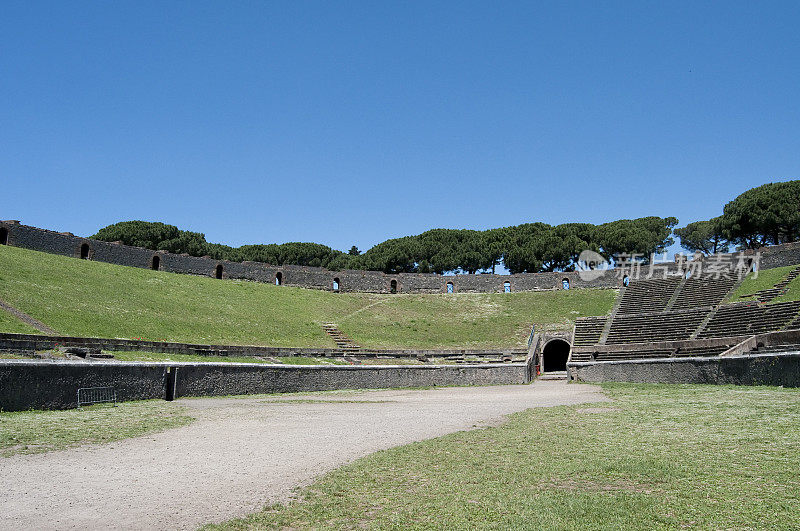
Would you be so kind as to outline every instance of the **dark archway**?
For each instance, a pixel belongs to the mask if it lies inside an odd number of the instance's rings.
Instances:
[[[277,272],[275,278],[275,284],[276,286],[280,286],[282,283],[282,272]]]
[[[449,280],[446,284],[446,292],[449,293],[453,293],[454,291],[454,286],[453,282],[449,282]]]
[[[397,293],[397,281],[393,279],[390,283],[390,292],[394,294],[395,293]]]
[[[4,227],[0,227],[0,245],[7,245],[8,243],[8,230]]]
[[[86,243],[85,243],[81,245],[80,250],[80,258],[83,259],[89,259],[90,248],[88,244]]]
[[[157,254],[152,257],[151,265],[151,269],[157,271],[160,269],[160,258]]]
[[[215,278],[218,279],[222,279],[223,277],[223,267],[221,264],[216,266],[215,273]]]
[[[553,339],[545,344],[542,353],[542,372],[565,371],[570,349],[570,344],[566,341],[562,339]]]
[[[570,283],[569,279],[565,277],[565,278],[562,279],[562,289],[567,290],[571,289],[570,288]]]
[[[510,281],[505,281],[503,285],[504,291],[504,293],[510,293],[511,291],[511,285]]]
[[[338,292],[340,288],[339,285],[340,281],[338,277],[333,279],[333,291]]]

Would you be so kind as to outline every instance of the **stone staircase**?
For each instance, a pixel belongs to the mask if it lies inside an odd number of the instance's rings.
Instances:
[[[587,317],[577,319],[574,327],[573,342],[573,346],[586,346],[600,343],[601,338],[608,319],[607,317]]]
[[[662,311],[667,307],[682,279],[677,276],[663,279],[631,280],[628,286],[621,292],[619,305],[615,314],[620,315]]]
[[[339,329],[335,323],[326,323],[321,326],[326,333],[326,334],[332,338],[336,344],[338,349],[346,353],[358,353],[361,349],[361,347]]]
[[[567,380],[567,371],[549,371],[545,372],[538,376],[538,380],[552,381],[556,381]]]
[[[769,302],[783,294],[787,291],[787,285],[800,275],[800,265],[794,269],[785,277],[771,288],[761,290],[751,295],[744,295],[743,297],[755,296],[759,302]]]

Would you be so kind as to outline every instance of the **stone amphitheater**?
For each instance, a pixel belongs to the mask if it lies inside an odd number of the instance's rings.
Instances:
[[[75,388],[115,384],[127,399],[379,387],[527,383],[544,373],[586,382],[616,381],[723,383],[800,385],[800,301],[774,302],[800,274],[798,265],[774,285],[751,294],[747,302],[727,302],[742,281],[742,276],[693,277],[686,261],[662,264],[654,278],[638,278],[614,272],[586,279],[576,272],[537,273],[514,275],[483,275],[387,274],[371,271],[330,271],[320,268],[225,262],[98,241],[24,225],[16,221],[0,222],[0,244],[127,266],[228,279],[241,279],[323,290],[380,293],[488,293],[508,291],[527,291],[595,288],[620,290],[613,308],[608,316],[578,318],[572,331],[532,330],[528,349],[385,350],[363,349],[329,322],[322,327],[337,345],[337,349],[279,349],[261,346],[191,344],[127,339],[60,336],[42,327],[43,335],[0,333],[0,349],[13,352],[33,352],[59,345],[77,348],[140,351],[202,355],[253,355],[340,356],[355,363],[368,358],[410,359],[425,362],[419,366],[282,367],[227,364],[156,364],[126,363],[62,366],[13,360],[0,362],[4,410],[73,407]],[[757,253],[761,270],[800,263],[800,243],[763,248],[746,254],[750,269]]]

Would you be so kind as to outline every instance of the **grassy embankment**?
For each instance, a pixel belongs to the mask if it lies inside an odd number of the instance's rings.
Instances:
[[[0,245],[0,292],[6,301],[64,334],[103,337],[139,338],[203,343],[246,344],[292,347],[335,347],[319,326],[325,322],[335,322],[361,346],[377,348],[480,348],[524,346],[532,323],[567,329],[576,317],[602,315],[610,311],[617,292],[613,290],[577,290],[502,294],[474,294],[388,295],[329,292],[241,281],[220,280],[86,261]],[[11,318],[0,317],[0,332],[27,331]]]
[[[209,527],[213,529],[470,528],[515,529],[527,528],[558,529],[797,529],[800,525],[800,475],[800,390],[759,387],[615,384],[603,386],[613,402],[587,405],[536,409],[512,415],[508,423],[499,427],[465,432],[378,452],[326,475],[302,492],[299,500],[287,506],[273,506],[247,518]]]

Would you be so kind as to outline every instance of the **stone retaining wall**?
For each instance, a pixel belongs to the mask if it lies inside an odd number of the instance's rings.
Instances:
[[[63,409],[77,407],[77,389],[84,387],[115,387],[119,401],[165,398],[168,368],[175,376],[175,396],[217,396],[262,393],[320,391],[324,390],[445,386],[522,384],[528,382],[528,366],[523,363],[465,365],[379,366],[293,366],[229,363],[167,363],[0,360],[0,411],[15,411],[33,409]]]
[[[800,352],[793,353],[738,355],[719,357],[697,357],[598,362],[576,362],[568,364],[568,372],[571,379],[583,382],[628,382],[651,383],[763,385],[794,387],[800,387]]]

